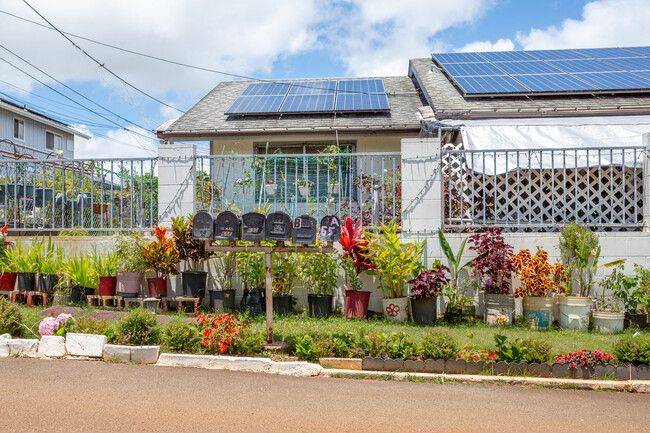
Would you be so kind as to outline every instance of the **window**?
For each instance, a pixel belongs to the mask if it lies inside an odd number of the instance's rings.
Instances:
[[[61,150],[62,148],[62,141],[63,139],[61,135],[58,135],[48,131],[46,133],[46,148],[50,150]]]
[[[23,141],[24,139],[24,120],[18,119],[19,118],[14,118],[14,135],[13,133],[14,139],[15,139]]]
[[[73,152],[74,150],[74,138],[72,139],[68,138],[67,140],[66,138],[66,147],[67,151]]]

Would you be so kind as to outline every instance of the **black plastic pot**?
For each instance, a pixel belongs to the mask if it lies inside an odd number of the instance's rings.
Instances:
[[[293,309],[293,297],[290,295],[283,295],[279,296],[273,296],[273,310],[276,314],[281,315],[287,315],[292,313]]]
[[[333,295],[322,295],[308,294],[308,304],[309,314],[311,318],[327,317],[332,314],[332,309]],[[274,300],[274,308],[275,306],[275,298]]]
[[[211,308],[215,311],[225,311],[234,310],[235,306],[235,289],[229,289],[225,290],[209,290]]]
[[[38,290],[41,292],[49,293],[53,292],[54,287],[58,281],[58,276],[54,274],[39,274],[38,279]]]
[[[642,329],[646,328],[647,320],[647,314],[643,313],[643,314],[633,314],[625,312],[624,328]]]
[[[23,292],[34,291],[35,279],[35,273],[19,272],[17,274],[17,291]]]
[[[434,324],[437,318],[437,297],[429,298],[424,298],[418,299],[414,297],[411,300],[412,313],[414,322],[424,324]]]
[[[197,298],[197,297],[202,299],[205,295],[205,292],[207,284],[207,272],[191,272],[187,271],[182,273],[182,284],[184,296]]]
[[[91,288],[79,286],[71,287],[70,294],[70,302],[77,304],[83,303],[87,301],[87,296],[92,295],[95,290]]]
[[[466,322],[472,322],[475,317],[475,306],[471,305],[472,306],[465,306],[453,308],[447,308],[444,318],[447,323],[458,324]]]

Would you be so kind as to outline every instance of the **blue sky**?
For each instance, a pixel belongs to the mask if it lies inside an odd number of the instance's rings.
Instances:
[[[84,130],[94,138],[77,146],[76,157],[155,156],[157,141],[150,131],[166,120],[183,114],[157,102],[116,79],[110,71],[152,97],[185,111],[220,82],[232,77],[177,66],[130,54],[70,36],[76,43],[106,68],[97,65],[57,32],[11,16],[7,13],[43,24],[47,24],[28,4],[61,30],[126,49],[184,63],[259,78],[301,78],[406,75],[409,58],[428,57],[431,52],[594,47],[649,45],[650,1],[642,0],[543,1],[529,0],[307,0],[241,0],[235,4],[209,1],[153,0],[130,1],[66,0],[55,2],[44,0],[0,0],[0,24],[6,37],[0,43],[0,96],[24,104]],[[14,55],[18,55],[51,76],[46,76]],[[208,149],[206,143],[198,143],[199,152]],[[78,96],[55,79],[89,99]]]

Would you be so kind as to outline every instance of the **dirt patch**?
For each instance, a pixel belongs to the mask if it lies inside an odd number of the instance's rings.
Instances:
[[[41,311],[39,315],[43,317],[47,316],[51,313],[55,315],[58,315],[62,313],[70,314],[74,316],[77,316],[83,313],[84,309],[77,307],[57,305],[58,306],[52,306]]]
[[[121,318],[127,314],[126,312],[117,311],[101,310],[97,310],[85,316],[86,317],[97,320],[113,321]]]

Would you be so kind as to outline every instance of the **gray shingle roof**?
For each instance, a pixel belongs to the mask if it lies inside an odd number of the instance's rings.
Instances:
[[[499,117],[509,115],[514,115],[518,117],[532,117],[568,115],[631,114],[650,114],[650,94],[586,95],[507,97],[479,98],[465,98],[440,69],[436,68],[430,58],[410,59],[410,70],[420,84],[428,102],[433,108],[437,119],[460,118]]]
[[[314,132],[334,130],[396,131],[411,130],[417,132],[420,128],[420,121],[418,117],[418,108],[427,104],[411,78],[404,76],[382,77],[390,106],[390,112],[384,113],[332,114],[317,114],[270,116],[228,116],[223,114],[251,81],[238,81],[222,82],[182,116],[170,125],[166,124],[160,125],[166,129],[156,131],[161,137],[168,138],[193,136],[200,137],[235,136],[245,134],[303,132]]]

